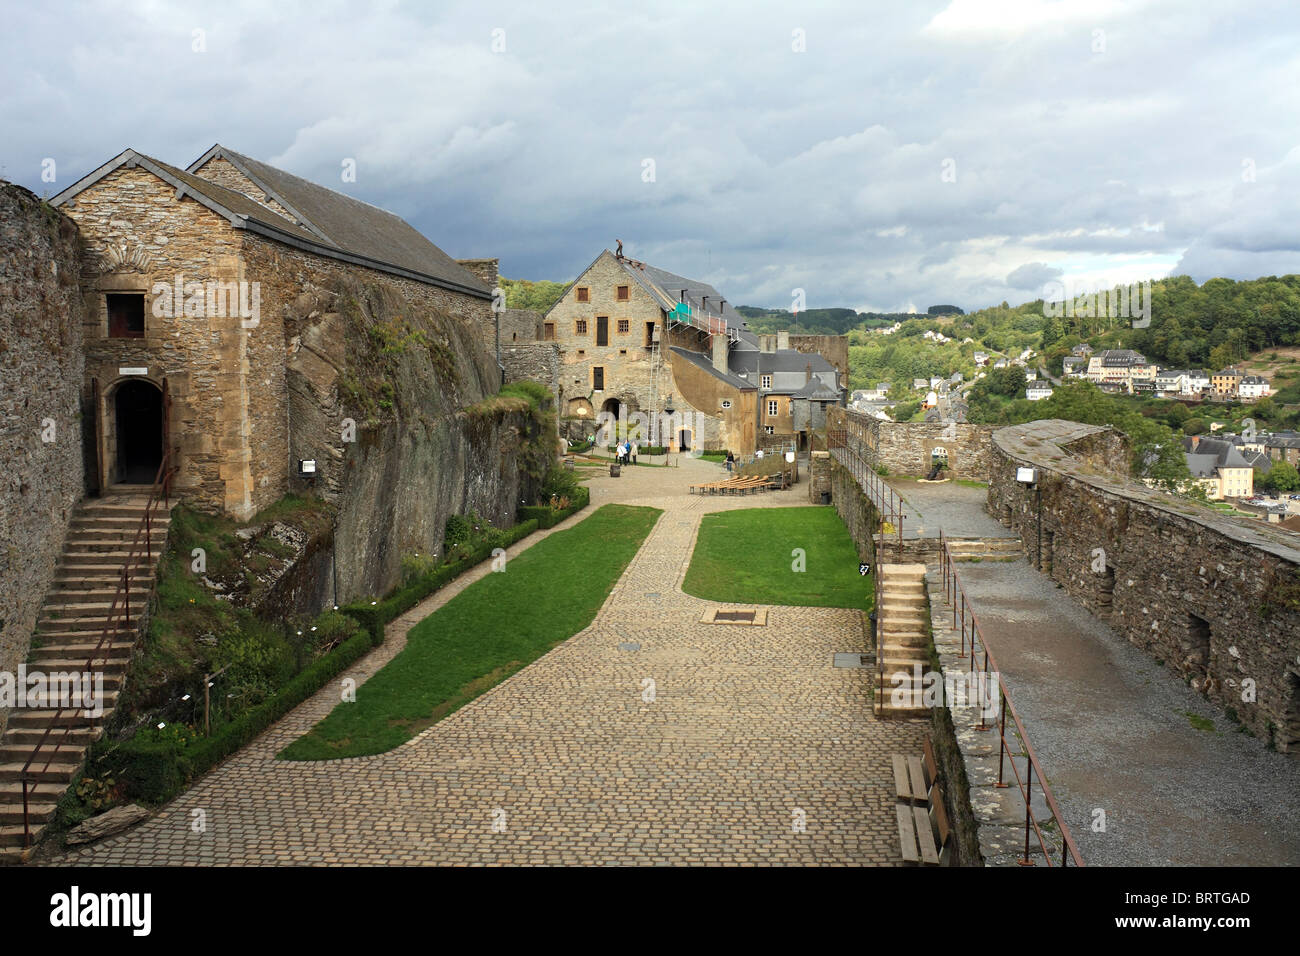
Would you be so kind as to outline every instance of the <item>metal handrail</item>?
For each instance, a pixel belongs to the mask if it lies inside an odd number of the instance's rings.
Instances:
[[[1034,865],[1029,857],[1031,828],[1038,839],[1039,845],[1049,866],[1054,865],[1042,832],[1032,810],[1032,789],[1036,773],[1048,808],[1060,831],[1062,839],[1061,866],[1068,866],[1071,861],[1077,866],[1085,865],[1044,774],[993,654],[986,641],[973,606],[967,597],[950,550],[949,541],[940,531],[940,565],[944,580],[945,597],[953,609],[953,628],[960,627],[962,656],[967,657],[967,617],[970,622],[969,674],[975,672],[977,656],[976,642],[982,646],[982,672],[995,674],[1000,699],[999,736],[1000,740],[998,788],[1006,788],[1003,771],[1010,744],[1006,735],[1008,713],[1011,718],[1027,759],[1027,772],[1023,781],[1013,758],[1011,762],[1012,771],[1025,804],[1025,843],[1021,865]],[[991,730],[984,725],[984,712],[981,711],[980,723],[975,730]]]
[[[888,521],[893,528],[896,536],[896,548],[900,558],[903,550],[903,523],[905,515],[902,498],[877,475],[862,449],[863,443],[857,427],[851,429],[847,427],[827,430],[827,444],[830,455],[850,472],[884,521]]]
[[[119,614],[127,626],[131,625],[130,608],[130,575],[137,559],[143,534],[145,550],[152,562],[152,514],[160,501],[170,510],[170,483],[175,471],[170,465],[170,449],[165,449],[145,510],[123,565],[123,571],[98,642],[87,659],[83,673],[89,673],[110,635],[117,630]],[[29,810],[29,783],[34,788],[37,782],[31,775],[31,766],[48,742],[51,734],[70,705],[64,703],[58,709],[20,771],[23,803],[24,847],[31,847],[31,837]],[[69,723],[40,769],[40,773],[46,772],[74,726]],[[85,689],[82,689],[82,706],[72,707],[73,710],[85,709]],[[92,717],[92,727],[98,718]]]

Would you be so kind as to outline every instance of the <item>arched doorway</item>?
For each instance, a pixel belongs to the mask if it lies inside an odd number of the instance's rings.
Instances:
[[[678,452],[686,452],[691,451],[693,435],[693,430],[686,428],[680,428],[677,435],[678,441]]]
[[[164,439],[163,393],[155,384],[143,379],[133,379],[122,383],[114,392],[110,414],[112,422],[110,456],[109,454],[111,483],[153,485],[162,459]]]

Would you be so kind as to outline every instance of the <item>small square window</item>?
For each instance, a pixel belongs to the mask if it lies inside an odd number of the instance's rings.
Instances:
[[[575,322],[575,335],[587,335],[587,326],[588,324],[586,319],[577,319]]]
[[[769,426],[764,426],[764,430],[767,435],[774,435],[774,426],[768,425]]]
[[[617,329],[618,333],[627,334],[630,329],[630,320],[626,319],[617,319]]]
[[[624,302],[629,301],[630,295],[630,287],[626,285],[617,286],[617,301]]]
[[[581,349],[580,349],[578,350],[577,351],[577,355],[581,356],[585,355],[585,350]]]
[[[770,389],[772,386],[772,375],[761,375],[761,388],[766,389]]]
[[[579,287],[576,291],[576,300],[579,302],[589,302],[590,289],[587,287]]]
[[[619,352],[620,355],[625,355],[627,354],[627,350],[625,349],[620,349]]]
[[[142,338],[144,334],[144,294],[118,294],[108,293],[106,297],[108,321],[108,335],[112,338]]]

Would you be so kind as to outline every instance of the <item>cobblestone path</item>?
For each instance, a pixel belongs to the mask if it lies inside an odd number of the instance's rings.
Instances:
[[[868,650],[860,611],[773,606],[763,627],[699,624],[705,609],[720,606],[680,592],[702,513],[737,508],[806,504],[806,483],[784,492],[733,498],[688,496],[687,483],[717,477],[717,466],[685,458],[679,468],[630,468],[621,479],[592,478],[593,508],[613,500],[659,507],[665,511],[591,626],[397,750],[378,756],[314,763],[277,762],[275,752],[315,723],[339,700],[337,685],[327,687],[135,830],[55,861],[78,865],[453,864],[628,864],[633,865],[894,864],[900,862],[889,754],[919,752],[927,724],[920,721],[877,722],[871,713],[869,669],[834,669],[832,654]],[[360,684],[402,648],[408,629],[485,571],[463,577],[390,626],[387,642],[348,672]]]

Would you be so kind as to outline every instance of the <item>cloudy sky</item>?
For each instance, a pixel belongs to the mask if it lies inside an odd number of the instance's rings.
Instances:
[[[170,2],[72,3],[57,1],[8,10],[0,44],[0,176],[51,196],[128,146],[182,167],[217,142],[399,213],[454,257],[499,256],[503,276],[567,280],[620,237],[628,254],[717,285],[732,302],[788,308],[796,288],[811,306],[900,311],[948,302],[967,308],[1033,299],[1055,278],[1074,288],[1185,272],[1198,280],[1300,272],[1300,2],[1289,0],[940,0],[771,4],[749,2],[491,3]],[[341,181],[345,161],[355,160],[356,182]]]

